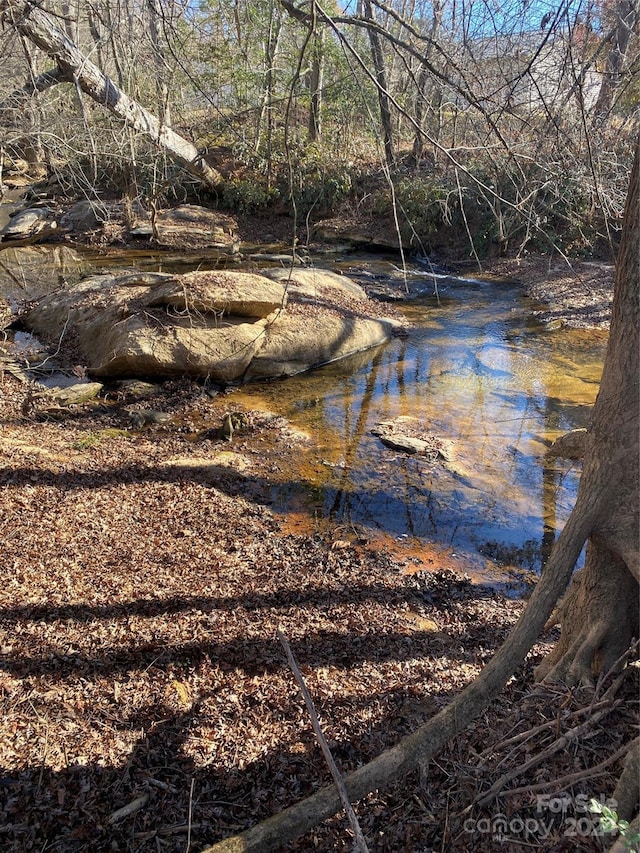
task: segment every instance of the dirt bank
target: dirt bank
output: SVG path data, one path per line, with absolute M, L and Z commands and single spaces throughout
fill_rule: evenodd
M 575 328 L 609 328 L 615 273 L 614 265 L 605 262 L 569 260 L 560 258 L 530 257 L 523 259 L 504 259 L 482 263 L 482 272 L 498 279 L 511 279 L 525 284 L 527 295 L 533 300 L 532 311 L 542 322 L 559 326 L 563 325 Z

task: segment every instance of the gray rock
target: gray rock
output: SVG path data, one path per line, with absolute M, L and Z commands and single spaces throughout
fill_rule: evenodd
M 79 232 L 88 231 L 96 228 L 99 224 L 105 220 L 106 214 L 104 207 L 96 202 L 87 200 L 83 200 L 76 203 L 63 214 L 60 221 L 60 226 L 66 230 Z
M 53 217 L 53 211 L 45 206 L 41 208 L 30 208 L 15 213 L 0 232 L 0 241 L 9 240 L 23 240 L 48 236 L 58 226 Z
M 49 390 L 54 402 L 61 406 L 66 406 L 79 405 L 88 401 L 94 398 L 101 392 L 103 385 L 97 382 L 86 382 L 75 384 L 64 388 L 54 387 Z
M 379 438 L 384 445 L 393 449 L 412 454 L 424 455 L 450 463 L 455 459 L 452 442 L 427 431 L 418 429 L 416 418 L 401 416 L 394 420 L 382 422 L 376 425 L 371 429 L 371 433 Z M 410 434 L 417 431 L 422 433 L 422 437 Z

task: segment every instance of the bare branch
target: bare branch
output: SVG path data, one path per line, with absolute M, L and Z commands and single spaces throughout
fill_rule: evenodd
M 5 20 L 55 60 L 61 73 L 65 78 L 73 81 L 96 102 L 101 104 L 132 128 L 150 138 L 158 145 L 164 148 L 192 174 L 199 178 L 205 185 L 214 188 L 222 183 L 222 175 L 207 164 L 202 154 L 193 144 L 176 133 L 123 91 L 95 65 L 87 59 L 71 40 L 57 27 L 51 16 L 24 0 L 4 0 L 0 5 L 0 13 Z

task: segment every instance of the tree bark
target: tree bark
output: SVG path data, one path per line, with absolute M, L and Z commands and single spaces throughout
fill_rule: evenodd
M 394 164 L 395 158 L 390 101 L 388 94 L 388 88 L 385 61 L 380 38 L 378 32 L 373 28 L 367 29 L 377 84 L 377 88 L 386 164 L 390 166 Z M 370 0 L 364 0 L 364 16 L 367 20 L 374 21 L 373 9 Z
M 312 45 L 312 67 L 309 75 L 310 105 L 308 128 L 308 137 L 310 142 L 317 142 L 322 137 L 322 113 L 324 65 L 324 48 L 325 32 L 323 28 L 314 34 Z
M 587 433 L 584 465 L 580 487 L 591 490 L 599 502 L 599 510 L 591 531 L 585 566 L 576 576 L 559 610 L 562 633 L 559 643 L 536 671 L 536 677 L 585 684 L 608 669 L 638 635 L 638 585 L 640 581 L 640 559 L 638 541 L 640 526 L 639 486 L 640 478 L 640 146 L 636 151 L 625 215 L 625 226 L 617 263 L 616 282 L 609 343 L 599 392 Z
M 630 36 L 638 19 L 638 0 L 619 0 L 616 10 L 617 21 L 613 30 L 611 44 L 608 54 L 598 98 L 594 108 L 594 117 L 597 122 L 603 121 L 609 114 L 613 103 L 614 93 L 620 82 L 622 75 L 622 71 L 629 43 Z
M 156 85 L 159 118 L 162 126 L 171 126 L 171 115 L 169 101 L 169 89 L 166 79 L 170 72 L 166 57 L 166 53 L 160 31 L 160 24 L 163 19 L 163 12 L 157 0 L 147 0 L 147 6 L 149 14 L 149 31 L 154 54 Z
M 62 75 L 70 82 L 74 82 L 95 101 L 105 107 L 133 129 L 147 136 L 164 149 L 187 170 L 209 188 L 215 188 L 223 182 L 219 172 L 207 164 L 201 152 L 190 142 L 159 121 L 156 117 L 127 95 L 95 65 L 87 59 L 71 40 L 58 28 L 50 15 L 25 0 L 0 0 L 0 17 L 54 59 Z

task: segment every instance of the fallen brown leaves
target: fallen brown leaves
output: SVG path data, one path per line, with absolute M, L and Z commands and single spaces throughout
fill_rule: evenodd
M 3 433 L 0 504 L 4 568 L 0 593 L 0 756 L 0 846 L 7 851 L 192 851 L 263 818 L 328 782 L 327 770 L 276 634 L 281 630 L 290 643 L 311 692 L 334 758 L 343 773 L 370 759 L 428 718 L 474 677 L 505 636 L 522 607 L 446 571 L 410 576 L 382 551 L 316 536 L 284 535 L 268 505 L 270 471 L 278 469 L 279 422 L 265 419 L 231 445 L 190 441 L 190 431 L 228 407 L 228 400 L 206 401 L 191 383 L 169 383 L 152 406 L 171 412 L 173 428 L 120 433 L 117 410 L 85 407 L 61 423 L 26 421 L 20 414 L 24 386 L 6 376 L 0 394 Z M 492 772 L 480 753 L 504 735 L 541 722 L 541 715 L 557 713 L 553 704 L 523 710 L 516 702 L 531 679 L 527 670 L 482 722 L 452 745 L 431 769 L 426 789 L 415 778 L 387 794 L 373 794 L 356 809 L 373 851 L 495 850 L 493 839 L 462 834 L 463 811 Z M 585 749 L 567 757 L 572 767 L 618 745 L 636 718 L 628 705 L 614 711 L 619 733 L 597 731 Z M 348 850 L 351 844 L 344 820 L 336 817 L 291 849 Z

